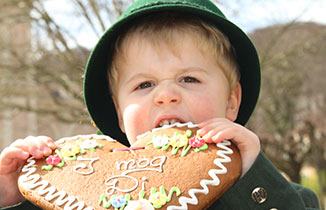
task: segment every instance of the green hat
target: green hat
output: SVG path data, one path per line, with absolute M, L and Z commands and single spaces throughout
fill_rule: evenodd
M 84 81 L 84 96 L 86 105 L 91 118 L 102 133 L 108 135 L 126 145 L 129 145 L 125 135 L 120 129 L 116 112 L 108 87 L 107 74 L 108 60 L 111 56 L 113 47 L 117 38 L 123 29 L 127 28 L 134 19 L 146 14 L 165 11 L 171 11 L 188 13 L 197 16 L 212 23 L 228 37 L 236 52 L 237 59 L 240 69 L 241 77 L 240 81 L 242 88 L 242 99 L 238 116 L 236 122 L 243 125 L 247 122 L 253 111 L 258 99 L 260 88 L 260 68 L 259 59 L 255 48 L 253 44 L 244 32 L 234 24 L 227 20 L 223 13 L 210 0 L 138 0 L 132 4 L 110 28 L 105 32 L 93 50 L 90 56 L 86 67 Z

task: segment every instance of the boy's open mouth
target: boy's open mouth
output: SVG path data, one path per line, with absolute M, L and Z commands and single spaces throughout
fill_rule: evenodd
M 156 127 L 163 127 L 165 125 L 171 125 L 177 123 L 182 123 L 182 121 L 178 119 L 164 119 L 163 121 L 162 119 Z

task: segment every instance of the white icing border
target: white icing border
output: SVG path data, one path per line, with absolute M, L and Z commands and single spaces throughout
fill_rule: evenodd
M 77 206 L 77 210 L 93 210 L 94 208 L 89 206 L 85 208 L 84 209 L 85 203 L 82 201 L 78 201 L 78 198 L 74 196 L 68 196 L 66 192 L 62 190 L 63 191 L 57 191 L 57 189 L 53 186 L 49 186 L 49 182 L 45 180 L 39 181 L 41 177 L 40 176 L 39 174 L 33 174 L 37 169 L 36 170 L 35 164 L 36 162 L 33 157 L 32 157 L 27 160 L 28 164 L 23 167 L 22 170 L 23 173 L 26 173 L 19 178 L 21 182 L 26 182 L 30 181 L 30 182 L 27 187 L 30 189 L 33 189 L 39 187 L 37 191 L 37 194 L 42 196 L 45 195 L 45 200 L 50 201 L 56 198 L 57 197 L 56 201 L 55 202 L 56 205 L 61 206 L 65 203 L 64 208 L 66 210 L 72 210 L 76 208 Z M 72 205 L 75 201 L 76 199 L 78 202 Z
M 207 185 L 218 186 L 220 183 L 220 179 L 216 176 L 220 174 L 226 174 L 227 172 L 227 168 L 222 164 L 225 163 L 231 162 L 231 158 L 227 156 L 233 153 L 233 152 L 232 148 L 227 147 L 231 145 L 231 141 L 224 141 L 220 143 L 215 144 L 217 145 L 216 146 L 225 150 L 221 150 L 217 151 L 217 155 L 221 156 L 223 158 L 216 158 L 213 163 L 221 169 L 210 169 L 208 173 L 212 180 L 200 180 L 200 185 L 204 188 L 200 189 L 191 189 L 187 192 L 191 198 L 185 197 L 186 196 L 181 196 L 178 200 L 181 205 L 182 206 L 168 206 L 167 210 L 187 210 L 188 208 L 188 204 L 196 205 L 198 204 L 198 200 L 196 196 L 194 195 L 197 193 L 201 193 L 207 195 L 209 192 Z
M 183 127 L 187 126 L 189 128 L 193 128 L 198 127 L 198 124 L 194 124 L 191 122 L 183 123 L 178 122 L 174 123 L 170 125 L 165 125 L 161 127 L 151 129 L 153 130 L 151 131 L 147 131 L 146 133 L 138 135 L 136 138 L 137 138 L 137 140 L 146 136 L 152 132 L 154 132 L 158 131 L 162 129 L 165 129 L 175 127 Z
M 66 141 L 72 140 L 76 140 L 80 138 L 89 139 L 94 138 L 100 140 L 100 139 L 109 141 L 116 142 L 116 140 L 114 140 L 114 139 L 110 137 L 105 135 L 89 134 L 87 135 L 78 135 L 70 137 L 64 137 L 55 141 L 56 143 L 60 144 L 65 142 Z

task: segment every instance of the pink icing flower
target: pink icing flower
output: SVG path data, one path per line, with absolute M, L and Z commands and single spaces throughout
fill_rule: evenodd
M 47 164 L 50 165 L 55 165 L 59 164 L 62 160 L 59 155 L 50 155 L 46 160 Z
M 206 143 L 203 138 L 202 138 L 198 136 L 197 136 L 195 137 L 194 137 L 189 140 L 189 144 L 193 147 L 197 148 L 201 147 Z

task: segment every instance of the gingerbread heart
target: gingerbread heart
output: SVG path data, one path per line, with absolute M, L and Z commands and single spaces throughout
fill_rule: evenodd
M 176 124 L 155 129 L 141 136 L 135 145 L 129 148 L 123 145 L 107 136 L 91 135 L 77 136 L 56 141 L 57 149 L 49 158 L 36 160 L 30 157 L 21 172 L 18 182 L 21 193 L 29 200 L 44 209 L 86 210 L 97 209 L 133 210 L 140 209 L 148 210 L 161 209 L 174 210 L 185 209 L 205 209 L 221 196 L 239 177 L 241 173 L 241 159 L 238 150 L 229 140 L 216 144 L 206 144 L 202 138 L 196 134 L 197 126 L 190 123 L 184 124 Z

